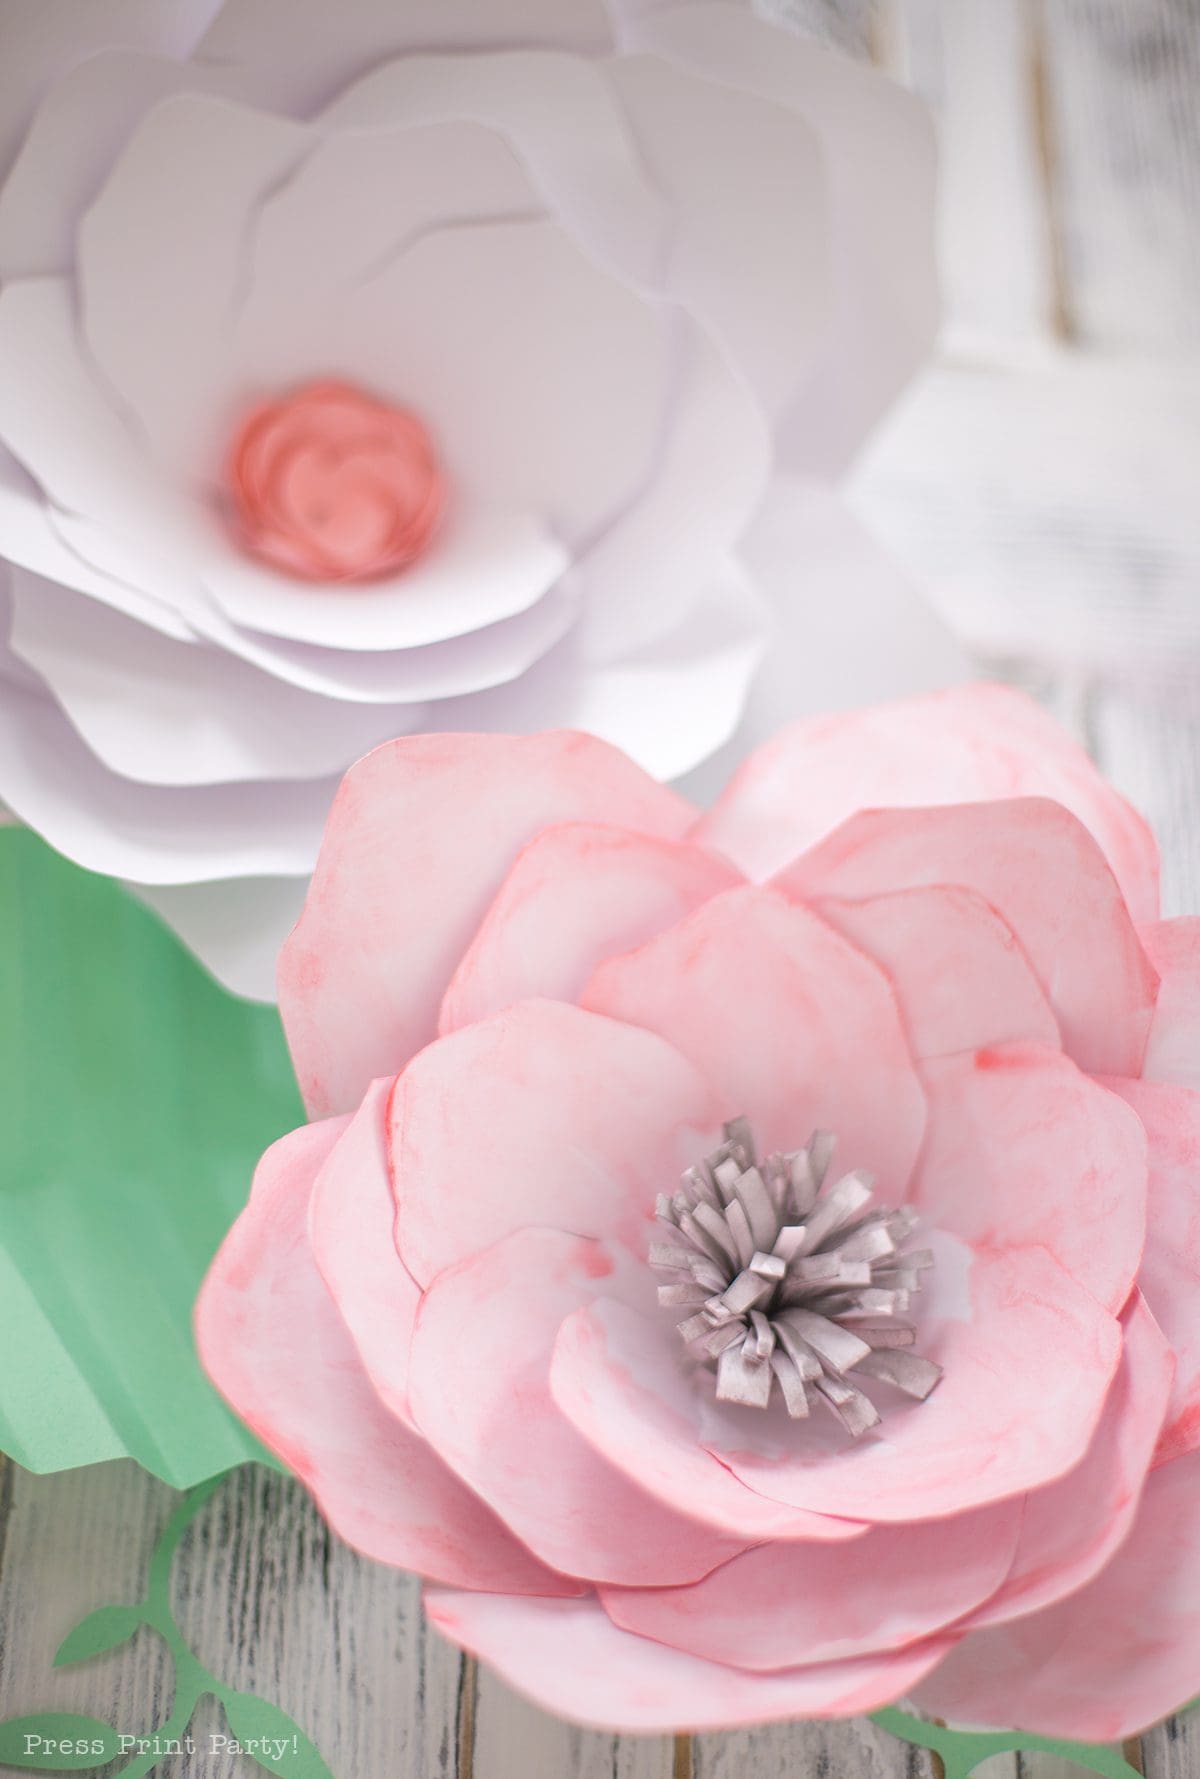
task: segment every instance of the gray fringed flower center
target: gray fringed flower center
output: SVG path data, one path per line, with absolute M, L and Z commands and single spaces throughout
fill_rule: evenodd
M 716 1374 L 717 1400 L 766 1408 L 776 1384 L 791 1418 L 806 1418 L 813 1400 L 823 1400 L 855 1438 L 880 1421 L 879 1411 L 850 1376 L 882 1379 L 913 1399 L 925 1400 L 942 1376 L 941 1366 L 910 1351 L 917 1330 L 904 1316 L 934 1255 L 928 1250 L 901 1251 L 919 1221 L 913 1209 L 872 1207 L 872 1177 L 858 1169 L 826 1184 L 835 1139 L 819 1130 L 799 1152 L 770 1154 L 758 1165 L 748 1120 L 740 1117 L 724 1125 L 724 1143 L 685 1173 L 675 1195 L 659 1195 L 656 1209 L 672 1240 L 651 1243 L 650 1263 L 673 1280 L 658 1289 L 659 1302 L 691 1312 L 678 1328 L 691 1353 Z

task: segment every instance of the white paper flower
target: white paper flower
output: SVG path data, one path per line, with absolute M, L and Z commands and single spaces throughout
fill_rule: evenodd
M 0 526 L 12 631 L 0 664 L 0 797 L 73 859 L 137 884 L 228 983 L 269 995 L 274 951 L 300 901 L 337 777 L 375 742 L 414 729 L 588 728 L 616 742 L 663 778 L 687 771 L 734 732 L 774 605 L 788 626 L 761 719 L 913 685 L 887 637 L 927 621 L 862 562 L 819 484 L 837 473 L 920 357 L 932 330 L 931 148 L 922 111 L 879 77 L 728 5 L 523 0 L 5 0 L 0 146 L 11 158 L 0 198 Z M 879 649 L 884 675 L 847 672 L 866 642 Z M 830 543 L 843 557 L 836 594 L 824 578 Z M 918 679 L 945 676 L 926 648 Z

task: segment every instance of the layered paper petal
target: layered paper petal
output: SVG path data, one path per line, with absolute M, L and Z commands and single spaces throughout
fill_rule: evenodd
M 578 1601 L 522 1600 L 512 1596 L 429 1588 L 424 1598 L 429 1619 L 448 1637 L 493 1667 L 503 1678 L 542 1707 L 580 1723 L 638 1732 L 717 1729 L 801 1717 L 846 1717 L 860 1714 L 905 1693 L 944 1656 L 952 1640 L 931 1641 L 896 1655 L 794 1669 L 777 1674 L 753 1674 L 703 1660 L 618 1629 L 592 1597 Z
M 545 1563 L 584 1578 L 633 1584 L 696 1581 L 746 1545 L 690 1518 L 685 1500 L 676 1513 L 613 1466 L 562 1415 L 549 1390 L 550 1359 L 559 1325 L 582 1302 L 620 1287 L 621 1262 L 601 1244 L 546 1229 L 523 1229 L 439 1274 L 421 1299 L 411 1357 L 410 1393 L 414 1419 L 432 1447 Z
M 952 884 L 977 891 L 996 910 L 1020 944 L 1057 1017 L 1065 1049 L 1084 1069 L 1135 1076 L 1141 1068 L 1159 981 L 1139 939 L 1113 874 L 1089 833 L 1060 803 L 1022 797 L 1003 802 L 929 808 L 871 810 L 853 817 L 778 874 L 778 886 L 796 899 L 857 898 L 923 885 Z M 702 822 L 697 837 L 712 845 L 714 837 Z
M 1142 942 L 1161 979 L 1142 1071 L 1144 1078 L 1200 1088 L 1200 919 L 1192 917 L 1150 924 L 1139 931 Z
M 1175 1373 L 1175 1356 L 1140 1293 L 1135 1291 L 1122 1317 L 1124 1340 L 1121 1364 L 1107 1399 L 1097 1430 L 1083 1460 L 1060 1480 L 1025 1496 L 1013 1564 L 996 1592 L 963 1622 L 971 1630 L 1020 1618 L 1074 1592 L 1100 1572 L 1124 1541 L 1137 1513 Z
M 739 874 L 720 860 L 687 845 L 632 834 L 615 827 L 572 824 L 544 829 L 519 855 L 455 973 L 442 1004 L 439 1029 L 443 1034 L 485 1018 L 518 1000 L 535 996 L 575 1001 L 602 959 L 633 949 L 673 925 L 715 895 L 737 884 Z
M 744 888 L 728 891 L 638 950 L 601 964 L 581 997 L 582 1006 L 657 1032 L 695 1062 L 720 1093 L 725 1116 L 748 1115 L 764 1150 L 798 1148 L 819 1127 L 839 1138 L 838 1166 L 867 1168 L 893 1200 L 902 1198 L 924 1131 L 924 1103 L 888 981 L 876 965 L 812 913 L 767 890 Z M 856 1060 L 869 1051 L 872 1066 L 863 1070 Z
M 708 1083 L 682 1055 L 656 1035 L 567 1006 L 533 1000 L 433 1043 L 414 1058 L 396 1084 L 391 1107 L 390 1158 L 396 1193 L 398 1246 L 405 1263 L 423 1289 L 441 1272 L 521 1227 L 537 1225 L 611 1241 L 643 1263 L 653 1219 L 656 1194 L 700 1152 L 720 1123 L 720 1111 Z
M 661 1315 L 650 1317 L 616 1300 L 601 1298 L 564 1320 L 555 1344 L 550 1376 L 553 1395 L 564 1415 L 614 1465 L 669 1506 L 686 1503 L 688 1513 L 704 1523 L 749 1541 L 790 1539 L 839 1542 L 864 1536 L 867 1523 L 787 1506 L 746 1485 L 703 1446 L 704 1398 L 695 1378 L 685 1371 L 678 1334 Z
M 304 914 L 280 957 L 280 1004 L 303 1093 L 313 1113 L 354 1105 L 371 1079 L 395 1073 L 435 1031 L 439 1002 L 460 957 L 519 849 L 544 826 L 568 820 L 604 821 L 669 839 L 679 836 L 692 817 L 688 806 L 606 746 L 581 735 L 563 734 L 520 739 L 436 734 L 380 748 L 348 773 L 332 809 L 322 856 Z
M 976 684 L 935 693 L 929 697 L 812 719 L 784 730 L 747 760 L 698 830 L 697 839 L 726 853 L 754 878 L 769 877 L 859 810 L 976 802 L 998 798 L 1050 797 L 1072 811 L 1092 834 L 1108 860 L 1135 921 L 1155 920 L 1158 907 L 1157 845 L 1143 820 L 1102 777 L 1083 750 L 1023 693 L 998 685 Z
M 796 1666 L 848 1660 L 905 1648 L 963 1616 L 1002 1583 L 1013 1556 L 1021 1519 L 1020 1501 L 943 1520 L 875 1529 L 849 1544 L 760 1546 L 728 1562 L 690 1587 L 601 1588 L 605 1610 L 619 1627 L 696 1656 L 759 1673 L 774 1673 Z
M 1144 1127 L 1148 1141 L 1149 1177 L 1146 1246 L 1138 1281 L 1150 1308 L 1177 1357 L 1174 1387 L 1160 1443 L 1159 1458 L 1164 1459 L 1200 1448 L 1200 1323 L 1196 1311 L 1200 1296 L 1200 1095 L 1190 1088 L 1113 1080 L 1108 1085 L 1130 1103 Z
M 1056 1605 L 1009 1625 L 967 1636 L 941 1669 L 921 1686 L 917 1696 L 923 1709 L 939 1716 L 979 1724 L 1011 1726 L 1042 1734 L 1108 1742 L 1119 1741 L 1160 1720 L 1192 1694 L 1200 1656 L 1200 1458 L 1193 1454 L 1163 1465 L 1149 1479 L 1132 1532 L 1107 1567 L 1086 1587 Z
M 230 1403 L 310 1487 L 333 1528 L 364 1554 L 467 1586 L 568 1595 L 578 1587 L 542 1568 L 415 1435 L 386 1412 L 375 1396 L 313 1261 L 304 1224 L 312 1181 L 348 1125 L 343 1117 L 296 1131 L 270 1149 L 259 1167 L 250 1204 L 222 1247 L 197 1302 L 196 1329 L 204 1365 Z
M 1091 1080 L 1054 1049 L 1018 1043 L 944 1057 L 923 1069 L 929 1105 L 927 1137 L 910 1195 L 929 1227 L 957 1235 L 978 1251 L 1035 1244 L 1054 1256 L 1070 1277 L 1116 1315 L 1137 1278 L 1148 1224 L 1146 1139 L 1141 1125 L 1115 1095 Z

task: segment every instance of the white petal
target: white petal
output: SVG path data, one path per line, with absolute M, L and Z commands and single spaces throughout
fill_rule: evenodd
M 402 117 L 408 125 L 465 118 L 500 133 L 514 148 L 530 180 L 554 216 L 601 261 L 636 282 L 651 282 L 665 251 L 672 218 L 660 192 L 649 179 L 639 148 L 603 67 L 553 50 L 533 49 L 496 56 L 405 57 L 385 64 L 346 91 L 320 120 L 323 127 L 358 130 L 383 127 Z
M 56 79 L 86 58 L 117 44 L 170 56 L 187 56 L 218 11 L 222 0 L 91 0 L 83 7 L 75 0 L 5 0 L 3 19 L 4 54 L 0 59 L 0 175 L 8 166 L 18 148 L 39 96 Z
M 226 0 L 219 17 L 200 47 L 200 57 L 243 67 L 252 80 L 254 97 L 300 114 L 310 113 L 375 63 L 402 53 L 494 49 L 544 43 L 585 52 L 602 52 L 612 40 L 603 0 L 504 0 L 503 8 L 473 0 L 347 0 L 332 8 L 326 0 Z
M 78 257 L 83 330 L 94 359 L 122 404 L 129 407 L 145 431 L 155 456 L 175 470 L 210 481 L 220 476 L 230 433 L 240 414 L 238 391 L 230 386 L 229 336 L 246 266 L 248 221 L 255 207 L 303 153 L 309 135 L 302 126 L 208 96 L 181 94 L 159 104 L 137 129 L 80 228 Z
M 262 779 L 317 778 L 339 773 L 378 742 L 419 727 L 424 707 L 348 703 L 297 690 L 208 645 L 170 640 L 147 626 L 24 570 L 12 571 L 13 620 L 10 647 L 41 676 L 81 736 L 111 771 L 143 784 L 188 786 Z
M 817 358 L 810 367 L 784 356 L 777 366 L 778 385 L 788 393 L 779 438 L 785 469 L 827 476 L 843 469 L 868 430 L 925 356 L 932 341 L 937 311 L 933 233 L 934 148 L 930 121 L 923 105 L 896 85 L 852 60 L 750 16 L 749 8 L 694 3 L 647 15 L 627 27 L 626 40 L 705 77 L 796 111 L 818 136 L 828 178 L 830 304 Z M 761 205 L 765 186 L 749 200 Z
M 816 133 L 797 112 L 651 56 L 636 56 L 614 62 L 610 76 L 625 105 L 651 177 L 668 198 L 675 221 L 665 289 L 703 319 L 720 340 L 774 422 L 786 412 L 802 380 L 815 371 L 831 308 L 829 175 Z
M 106 399 L 79 350 L 69 289 L 63 280 L 50 278 L 16 281 L 0 293 L 0 439 L 62 513 L 50 516 L 57 538 L 76 553 L 71 535 L 72 515 L 101 520 L 125 536 L 119 568 L 99 562 L 85 589 L 117 607 L 145 617 L 147 597 L 163 608 L 160 628 L 183 635 L 204 606 L 203 589 L 179 572 L 169 540 L 170 528 L 186 522 L 186 509 Z M 8 500 L 0 542 L 8 556 L 41 573 L 41 554 L 47 552 L 46 513 L 38 511 L 26 484 L 22 500 Z
M 224 986 L 236 994 L 260 1001 L 274 1001 L 276 962 L 283 941 L 299 916 L 308 884 L 307 876 L 284 878 L 240 878 L 222 882 L 165 886 L 130 883 L 125 886 L 156 911 Z
M 440 730 L 481 729 L 522 732 L 561 727 L 584 729 L 619 747 L 655 776 L 665 780 L 686 772 L 727 738 L 740 717 L 748 684 L 762 651 L 767 613 L 754 584 L 736 562 L 720 565 L 678 630 L 631 658 L 598 668 L 580 660 L 577 639 L 572 635 L 520 680 L 499 691 L 435 706 L 430 727 Z
M 441 122 L 410 128 L 405 108 L 395 114 L 405 120 L 402 128 L 342 128 L 323 137 L 312 131 L 308 150 L 289 177 L 255 210 L 248 247 L 246 285 L 230 323 L 228 382 L 248 399 L 321 375 L 359 375 L 368 388 L 402 402 L 410 396 L 404 375 L 407 358 L 430 343 L 402 338 L 378 363 L 364 362 L 343 311 L 348 292 L 378 276 L 428 230 L 542 211 L 537 195 L 505 140 L 472 122 Z
M 698 327 L 681 325 L 671 414 L 650 486 L 598 541 L 580 565 L 588 604 L 581 626 L 581 645 L 589 658 L 608 661 L 647 644 L 680 625 L 712 562 L 729 554 L 763 497 L 770 466 L 770 442 L 760 407 L 710 339 Z
M 643 482 L 652 455 L 667 389 L 669 325 L 659 308 L 593 265 L 556 225 L 540 220 L 440 230 L 425 236 L 347 299 L 344 321 L 347 343 L 361 378 L 415 408 L 428 422 L 442 453 L 451 486 L 463 496 L 541 513 L 568 540 L 593 529 L 621 506 Z
M 882 699 L 908 696 L 969 680 L 974 674 L 965 652 L 892 561 L 848 513 L 837 495 L 818 487 L 780 480 L 740 550 L 770 605 L 774 622 L 771 642 L 748 699 L 746 717 L 729 744 L 684 782 L 685 794 L 707 806 L 743 758 L 789 720 L 816 712 L 844 709 Z
M 0 708 L 0 795 L 17 815 L 63 853 L 91 870 L 151 883 L 183 883 L 239 876 L 289 875 L 310 872 L 336 779 L 174 788 L 139 785 L 106 770 L 47 694 L 6 689 Z
M 95 54 L 65 75 L 43 98 L 0 194 L 0 282 L 14 277 L 67 272 L 73 263 L 77 228 L 81 218 L 133 130 L 156 103 L 175 91 L 215 89 L 220 72 L 120 48 Z
M 268 634 L 343 650 L 392 650 L 416 647 L 459 636 L 527 610 L 551 588 L 570 565 L 567 552 L 530 512 L 464 499 L 449 510 L 426 554 L 389 579 L 353 586 L 314 584 L 296 580 L 244 554 L 218 514 L 196 507 L 178 532 L 178 555 L 190 561 L 218 606 L 233 623 Z

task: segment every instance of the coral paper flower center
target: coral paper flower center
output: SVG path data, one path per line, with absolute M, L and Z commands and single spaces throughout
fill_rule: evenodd
M 673 1239 L 651 1244 L 650 1262 L 674 1281 L 659 1287 L 659 1302 L 693 1311 L 678 1327 L 692 1354 L 716 1373 L 717 1399 L 765 1409 L 777 1384 L 790 1417 L 807 1417 L 813 1399 L 823 1400 L 855 1438 L 880 1421 L 878 1408 L 847 1374 L 881 1380 L 922 1401 L 943 1375 L 938 1364 L 905 1350 L 915 1342 L 915 1326 L 903 1318 L 933 1256 L 929 1250 L 901 1252 L 918 1221 L 912 1209 L 871 1208 L 871 1177 L 856 1170 L 826 1185 L 834 1138 L 819 1130 L 799 1152 L 768 1155 L 759 1167 L 749 1124 L 743 1117 L 724 1125 L 725 1143 L 685 1173 L 674 1196 L 659 1195 L 656 1214 Z
M 328 380 L 315 382 L 255 408 L 238 426 L 228 458 L 228 489 L 236 530 L 247 551 L 285 572 L 313 581 L 350 582 L 378 579 L 406 567 L 427 548 L 444 507 L 444 480 L 427 428 L 415 414 L 391 406 L 350 385 Z

